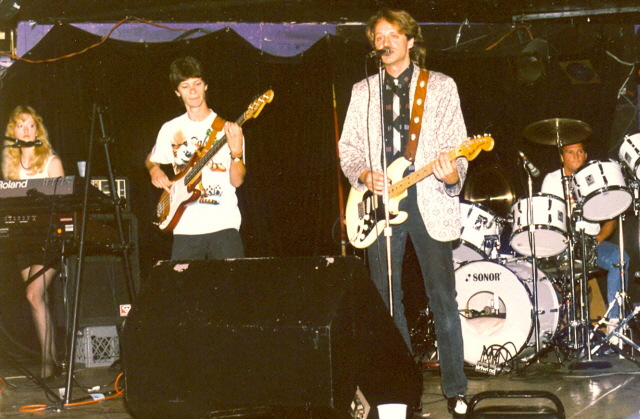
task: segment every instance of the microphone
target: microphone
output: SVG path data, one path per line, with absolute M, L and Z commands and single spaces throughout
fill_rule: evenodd
M 527 170 L 528 170 L 532 177 L 538 177 L 540 174 L 540 170 L 536 167 L 533 164 L 526 156 L 522 151 L 518 150 L 518 154 L 519 154 Z
M 392 51 L 391 50 L 390 48 L 386 47 L 379 50 L 374 50 L 367 54 L 367 58 L 380 57 L 386 55 L 390 55 Z
M 20 139 L 4 138 L 5 141 L 13 141 L 13 144 L 12 144 L 7 147 L 20 148 L 37 147 L 42 145 L 42 141 L 36 139 L 36 140 L 32 142 L 19 140 Z

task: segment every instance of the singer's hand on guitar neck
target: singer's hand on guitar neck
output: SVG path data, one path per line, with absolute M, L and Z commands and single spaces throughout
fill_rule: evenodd
M 459 180 L 459 176 L 457 166 L 454 161 L 450 161 L 448 157 L 447 158 L 447 153 L 443 152 L 440 155 L 438 159 L 434 161 L 433 170 L 434 176 L 448 185 L 452 185 L 456 184 Z

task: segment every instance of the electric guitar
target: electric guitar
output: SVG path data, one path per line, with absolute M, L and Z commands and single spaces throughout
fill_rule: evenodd
M 374 194 L 367 189 L 361 191 L 351 188 L 348 199 L 345 213 L 347 233 L 350 243 L 357 248 L 365 248 L 371 245 L 383 230 L 385 225 L 384 205 L 382 196 Z M 418 170 L 403 178 L 402 176 L 411 162 L 403 157 L 401 157 L 392 162 L 387 171 L 387 175 L 391 183 L 389 187 L 389 200 L 388 209 L 390 217 L 390 224 L 401 224 L 408 218 L 407 213 L 398 209 L 400 201 L 407 196 L 407 189 L 416 183 L 432 174 L 435 160 Z M 494 141 L 490 136 L 470 138 L 446 154 L 450 161 L 463 156 L 468 160 L 472 160 L 479 154 L 482 149 L 488 151 L 493 149 Z
M 204 147 L 196 151 L 185 168 L 172 179 L 173 183 L 169 192 L 164 191 L 159 200 L 156 210 L 157 221 L 154 223 L 163 231 L 173 231 L 185 210 L 189 205 L 198 200 L 202 193 L 198 186 L 202 179 L 202 170 L 216 153 L 227 143 L 226 135 L 218 139 L 210 138 Z M 272 101 L 274 94 L 273 90 L 268 90 L 251 103 L 246 111 L 236 121 L 237 125 L 242 125 L 248 120 L 258 116 L 266 104 Z M 210 128 L 207 133 L 208 138 L 212 132 Z

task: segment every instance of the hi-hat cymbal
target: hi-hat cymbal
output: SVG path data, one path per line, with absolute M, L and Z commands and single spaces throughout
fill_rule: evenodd
M 592 131 L 591 127 L 586 123 L 578 120 L 562 118 L 551 118 L 553 119 L 542 120 L 531 124 L 524 129 L 524 136 L 530 141 L 546 145 L 555 145 L 560 146 L 572 144 L 584 141 L 591 135 Z

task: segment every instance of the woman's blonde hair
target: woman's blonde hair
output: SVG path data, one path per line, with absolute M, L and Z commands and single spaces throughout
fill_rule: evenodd
M 36 139 L 41 141 L 41 146 L 35 147 L 35 160 L 30 168 L 32 173 L 40 173 L 44 170 L 47 161 L 50 156 L 55 154 L 48 139 L 48 134 L 41 117 L 32 107 L 21 105 L 13 109 L 10 115 L 8 123 L 5 132 L 6 138 L 16 138 L 15 133 L 15 126 L 24 119 L 24 115 L 31 115 L 35 121 L 36 127 Z M 18 179 L 21 162 L 21 149 L 17 148 L 5 147 L 3 151 L 2 169 L 3 175 L 5 180 Z

